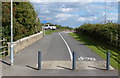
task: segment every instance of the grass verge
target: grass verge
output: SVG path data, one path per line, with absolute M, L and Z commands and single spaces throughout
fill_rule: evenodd
M 60 30 L 46 30 L 45 33 L 47 35 L 49 35 L 53 33 L 54 32 L 58 32 Z
M 104 46 L 101 47 L 100 43 L 96 42 L 92 39 L 89 37 L 81 34 L 77 35 L 76 33 L 70 33 L 70 35 L 79 41 L 84 44 L 94 52 L 100 56 L 101 56 L 101 58 L 103 58 L 105 60 L 106 59 L 106 52 L 109 51 L 111 52 L 110 64 L 111 64 L 111 66 L 113 66 L 115 69 L 120 70 L 120 69 L 118 65 L 119 65 L 118 62 L 115 59 L 117 59 L 118 60 L 118 57 L 117 57 L 118 55 L 115 57 L 115 56 L 112 56 L 112 54 L 116 54 L 116 52 L 114 52 L 113 50 L 105 49 L 105 48 L 103 48 Z M 114 58 L 116 58 L 114 59 Z

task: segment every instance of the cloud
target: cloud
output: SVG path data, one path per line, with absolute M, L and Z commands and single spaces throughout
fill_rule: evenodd
M 61 22 L 67 19 L 68 18 L 61 18 L 57 20 L 55 21 L 57 22 Z
M 96 17 L 85 18 L 83 17 L 79 17 L 77 21 L 84 22 L 88 21 L 86 22 L 90 21 L 88 22 L 96 20 L 98 18 Z
M 72 12 L 73 10 L 73 8 L 61 8 L 62 12 Z
M 81 17 L 77 19 L 79 20 L 77 21 L 85 22 L 86 20 L 86 18 Z
M 53 19 L 49 17 L 45 19 L 50 20 Z
M 73 15 L 67 14 L 59 14 L 55 17 L 58 18 L 68 18 L 72 16 Z
M 120 0 L 29 0 L 32 2 L 106 2 L 104 1 L 109 2 L 116 2 L 120 1 Z
M 68 18 L 71 18 L 75 15 L 65 14 L 59 14 L 55 16 L 57 19 L 56 23 L 57 22 L 62 22 L 65 21 L 70 19 Z
M 113 21 L 114 23 L 114 21 L 118 21 L 118 13 L 108 13 L 107 16 L 107 18 L 105 18 L 109 21 Z
M 44 9 L 44 4 L 42 2 L 38 3 L 34 3 L 36 2 L 32 3 L 34 5 L 35 9 L 38 14 L 40 19 L 42 20 L 40 21 L 47 20 L 45 21 L 50 22 L 55 24 L 59 24 L 67 26 L 76 27 L 84 23 L 84 22 L 97 23 L 104 21 L 105 9 L 105 3 L 103 2 L 47 2 L 46 8 Z M 106 9 L 107 20 L 113 20 L 115 23 L 117 20 L 117 16 L 118 18 L 117 13 L 119 11 L 117 11 L 118 6 L 116 4 L 118 3 L 114 3 L 110 2 L 112 3 L 107 3 L 107 11 Z M 45 14 L 44 11 L 45 10 Z

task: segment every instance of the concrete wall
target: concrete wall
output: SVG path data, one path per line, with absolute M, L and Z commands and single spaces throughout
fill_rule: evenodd
M 43 32 L 41 30 L 41 32 L 27 37 L 20 39 L 14 42 L 14 53 L 15 53 L 23 49 L 31 44 L 35 42 L 43 37 Z M 8 54 L 10 54 L 10 41 L 8 44 Z

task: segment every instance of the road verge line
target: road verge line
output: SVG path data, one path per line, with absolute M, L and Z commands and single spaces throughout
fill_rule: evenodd
M 72 52 L 68 44 L 61 34 L 59 33 L 60 36 L 63 40 L 66 45 L 69 52 L 71 61 L 73 60 Z

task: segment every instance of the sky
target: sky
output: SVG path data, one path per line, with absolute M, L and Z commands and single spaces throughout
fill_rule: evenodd
M 46 21 L 47 23 L 50 22 L 48 23 L 56 24 L 64 26 L 68 26 L 74 28 L 79 27 L 79 26 L 84 24 L 85 23 L 94 23 L 92 24 L 99 23 L 103 23 L 105 20 L 105 16 L 106 18 L 106 20 L 111 21 L 115 22 L 116 24 L 118 20 L 118 3 L 116 2 L 106 2 L 106 4 L 103 0 L 103 2 L 97 2 L 93 1 L 87 2 L 82 2 L 76 1 L 70 2 L 72 1 L 66 2 L 59 2 L 55 1 L 54 3 L 54 1 L 50 2 L 41 2 L 37 0 L 33 1 L 33 0 L 31 2 L 33 5 L 35 9 L 35 11 L 36 11 L 41 22 Z

